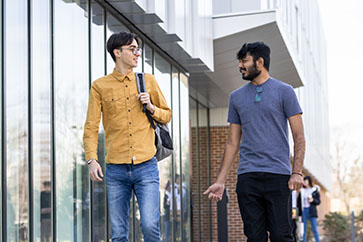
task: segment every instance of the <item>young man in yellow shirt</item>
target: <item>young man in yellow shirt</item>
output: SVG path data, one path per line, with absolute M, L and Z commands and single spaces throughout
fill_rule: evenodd
M 115 67 L 112 73 L 93 82 L 90 92 L 87 117 L 85 125 L 83 138 L 86 158 L 90 169 L 90 176 L 93 181 L 102 181 L 103 175 L 102 170 L 98 162 L 97 152 L 98 134 L 101 115 L 106 137 L 106 185 L 108 200 L 108 205 L 111 225 L 112 241 L 128 241 L 129 227 L 129 212 L 132 189 L 135 193 L 139 206 L 141 217 L 141 226 L 145 242 L 160 241 L 159 210 L 159 172 L 155 156 L 156 150 L 154 142 L 155 138 L 154 130 L 148 120 L 146 115 L 142 110 L 144 104 L 154 119 L 161 123 L 168 123 L 171 119 L 171 111 L 154 77 L 150 74 L 145 74 L 145 85 L 146 92 L 138 94 L 135 74 L 133 70 L 137 65 L 141 53 L 138 37 L 130 32 L 114 33 L 107 42 L 107 49 L 115 62 Z

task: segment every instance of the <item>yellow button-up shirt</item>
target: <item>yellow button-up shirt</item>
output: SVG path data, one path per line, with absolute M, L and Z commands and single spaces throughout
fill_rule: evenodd
M 86 160 L 93 159 L 98 159 L 97 154 L 98 134 L 101 115 L 106 137 L 106 163 L 117 164 L 138 164 L 150 159 L 156 154 L 155 139 L 155 133 L 147 118 L 146 114 L 142 112 L 142 103 L 137 98 L 138 93 L 135 73 L 132 72 L 127 75 L 122 75 L 114 69 L 113 73 L 94 81 L 91 88 L 89 98 L 87 117 L 85 124 L 83 138 Z M 146 92 L 150 95 L 150 99 L 155 108 L 155 113 L 151 116 L 157 121 L 164 124 L 170 122 L 171 118 L 171 111 L 153 75 L 149 74 L 145 74 L 145 84 Z

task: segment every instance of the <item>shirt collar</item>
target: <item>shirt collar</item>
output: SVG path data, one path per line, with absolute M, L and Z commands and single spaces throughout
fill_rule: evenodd
M 115 67 L 112 73 L 113 76 L 118 80 L 122 82 L 126 80 L 127 81 L 134 81 L 135 79 L 135 73 L 132 71 L 126 75 L 124 75 L 120 73 L 116 70 L 116 69 Z

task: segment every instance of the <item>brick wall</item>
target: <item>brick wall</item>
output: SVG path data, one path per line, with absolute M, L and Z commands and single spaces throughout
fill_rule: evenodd
M 201 218 L 201 241 L 209 241 L 209 235 L 210 231 L 209 224 L 210 215 L 212 220 L 212 241 L 218 241 L 217 212 L 217 207 L 215 202 L 212 202 L 211 207 L 212 214 L 209 213 L 209 199 L 205 196 L 201 195 L 201 209 L 199 213 L 198 198 L 198 161 L 197 156 L 199 155 L 200 163 L 200 180 L 201 194 L 208 188 L 208 177 L 207 140 L 207 128 L 199 128 L 199 154 L 197 152 L 196 128 L 192 128 L 192 165 L 193 169 L 192 176 L 192 188 L 193 210 L 193 241 L 199 241 L 199 220 L 199 214 Z M 235 191 L 237 179 L 238 155 L 237 157 L 226 182 L 226 189 L 228 189 L 229 198 L 228 211 L 228 219 L 229 241 L 232 242 L 237 242 L 246 241 L 246 238 L 243 234 L 243 225 L 238 206 L 237 197 Z M 226 141 L 228 136 L 229 128 L 227 127 L 210 127 L 210 156 L 211 162 L 210 166 L 211 170 L 211 182 L 214 182 L 218 174 L 220 167 Z

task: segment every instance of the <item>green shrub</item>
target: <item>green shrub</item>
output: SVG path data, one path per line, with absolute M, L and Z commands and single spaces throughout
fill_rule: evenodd
M 325 238 L 330 242 L 346 242 L 351 241 L 351 227 L 350 222 L 349 220 L 350 216 L 348 217 L 336 212 L 331 212 L 328 214 L 326 214 L 324 219 L 322 223 L 325 231 Z

